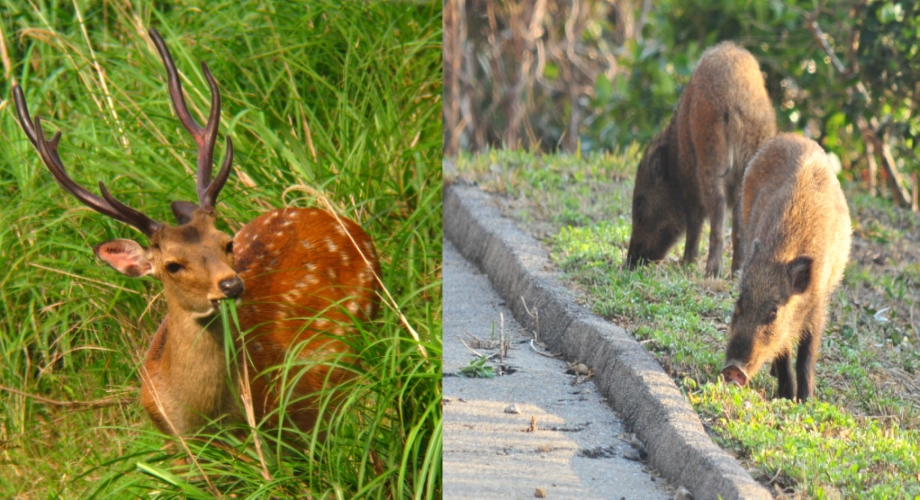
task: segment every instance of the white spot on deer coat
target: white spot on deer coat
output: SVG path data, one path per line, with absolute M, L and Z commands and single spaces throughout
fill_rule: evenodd
M 311 274 L 307 274 L 299 281 L 295 284 L 299 288 L 306 288 L 317 285 L 319 283 L 319 279 L 315 275 Z
M 335 244 L 332 240 L 332 239 L 327 237 L 323 240 L 326 246 L 326 247 L 330 253 L 334 253 L 338 251 L 338 245 Z

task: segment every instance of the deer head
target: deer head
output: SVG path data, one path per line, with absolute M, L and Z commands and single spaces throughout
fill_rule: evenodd
M 21 127 L 60 186 L 93 210 L 135 227 L 147 237 L 150 246 L 145 247 L 133 240 L 117 239 L 96 245 L 93 250 L 97 256 L 119 272 L 132 277 L 151 276 L 162 282 L 170 313 L 203 320 L 215 314 L 219 300 L 240 298 L 244 289 L 243 282 L 234 270 L 232 237 L 216 229 L 215 203 L 218 195 L 228 178 L 233 157 L 232 140 L 227 136 L 225 157 L 216 177 L 211 181 L 213 157 L 220 118 L 221 99 L 217 84 L 204 61 L 200 65 L 211 90 L 211 111 L 206 126 L 202 128 L 190 114 L 182 93 L 180 80 L 171 54 L 157 31 L 151 28 L 148 33 L 156 46 L 167 72 L 169 93 L 179 120 L 197 143 L 197 184 L 198 204 L 178 200 L 170 205 L 179 226 L 173 226 L 157 221 L 115 199 L 100 180 L 99 185 L 101 197 L 90 192 L 75 182 L 67 173 L 58 151 L 61 132 L 56 132 L 50 140 L 46 140 L 40 118 L 31 119 L 21 88 L 14 84 L 13 94 Z

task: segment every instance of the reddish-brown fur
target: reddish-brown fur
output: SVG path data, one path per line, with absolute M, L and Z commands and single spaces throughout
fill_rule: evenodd
M 687 234 L 683 264 L 694 262 L 697 258 L 703 221 L 708 218 L 711 226 L 709 253 L 706 268 L 707 274 L 718 275 L 720 270 L 726 208 L 733 210 L 733 272 L 741 265 L 737 244 L 742 233 L 737 209 L 738 192 L 745 167 L 762 142 L 776 134 L 775 115 L 757 62 L 750 53 L 730 42 L 724 42 L 704 52 L 669 124 L 648 146 L 637 170 L 632 207 L 632 230 L 626 263 L 630 269 L 644 262 L 662 260 L 681 235 Z
M 292 348 L 297 347 L 299 357 L 313 361 L 330 360 L 349 352 L 349 347 L 341 340 L 352 328 L 352 318 L 367 319 L 377 314 L 376 279 L 380 271 L 373 243 L 356 223 L 317 209 L 284 208 L 266 213 L 245 225 L 234 238 L 233 266 L 246 284 L 238 314 L 245 337 L 245 356 L 252 361 L 248 366 L 255 417 L 258 422 L 277 407 L 278 399 L 287 392 L 295 397 L 313 394 L 327 384 L 328 368 L 320 364 L 307 370 L 294 386 L 285 388 L 274 382 L 279 373 L 270 369 L 283 365 Z M 177 326 L 172 332 L 168 325 L 174 315 L 183 323 L 187 314 L 169 304 L 171 310 L 151 342 L 142 370 L 142 404 L 153 422 L 165 433 L 189 434 L 210 421 L 228 416 L 237 421 L 241 418 L 228 383 L 235 374 L 227 373 L 223 351 L 222 325 L 210 323 L 210 318 L 190 321 L 192 328 Z M 315 424 L 317 412 L 312 399 L 303 398 L 287 406 L 287 417 L 302 429 L 308 430 Z M 344 374 L 340 370 L 328 380 L 332 385 L 342 380 Z M 170 348 L 181 350 L 184 356 L 170 356 Z
M 765 362 L 772 362 L 771 372 L 778 378 L 778 396 L 805 401 L 814 394 L 814 367 L 821 338 L 826 322 L 829 295 L 841 281 L 850 250 L 851 224 L 846 200 L 825 153 L 815 142 L 793 134 L 781 134 L 766 143 L 752 160 L 745 174 L 741 204 L 745 230 L 743 248 L 745 258 L 740 279 L 740 292 L 732 318 L 723 379 L 744 386 Z M 795 370 L 792 364 L 792 350 L 798 344 Z

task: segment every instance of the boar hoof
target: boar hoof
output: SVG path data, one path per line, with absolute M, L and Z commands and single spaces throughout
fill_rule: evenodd
M 719 277 L 721 269 L 721 262 L 707 262 L 706 268 L 705 272 L 708 277 Z
M 726 383 L 734 383 L 742 387 L 746 386 L 749 378 L 742 368 L 733 364 L 729 364 L 723 368 L 722 373 L 723 378 Z

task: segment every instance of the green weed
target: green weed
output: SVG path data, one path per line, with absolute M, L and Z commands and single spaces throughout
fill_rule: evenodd
M 484 364 L 488 361 L 488 357 L 483 356 L 472 361 L 466 366 L 460 368 L 460 374 L 465 377 L 472 378 L 494 378 L 495 374 L 492 366 Z

